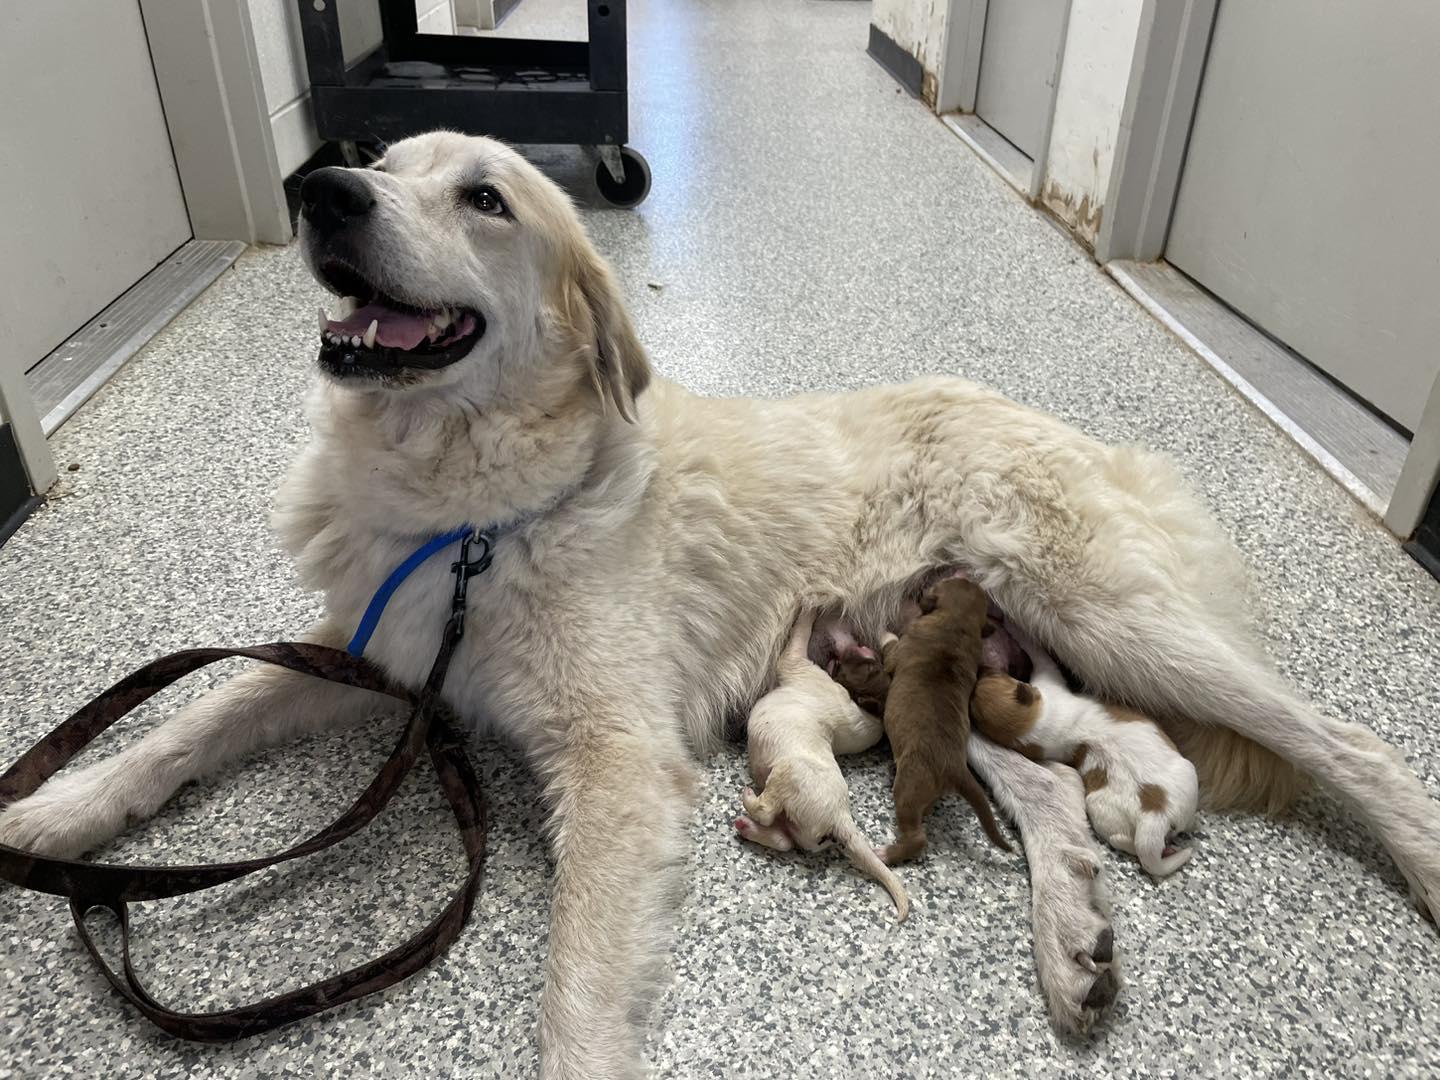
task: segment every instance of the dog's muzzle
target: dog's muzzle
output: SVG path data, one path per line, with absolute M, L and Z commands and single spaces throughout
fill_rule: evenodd
M 320 349 L 318 363 L 332 377 L 411 381 L 417 373 L 443 368 L 466 357 L 487 327 L 482 313 L 471 308 L 446 302 L 414 303 L 392 295 L 402 290 L 373 279 L 363 269 L 363 235 L 377 205 L 371 183 L 361 170 L 322 168 L 308 175 L 301 187 L 301 214 L 306 243 L 317 280 L 342 299 L 332 311 L 319 311 Z

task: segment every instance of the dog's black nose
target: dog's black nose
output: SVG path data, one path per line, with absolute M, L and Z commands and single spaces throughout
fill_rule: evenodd
M 300 194 L 302 214 L 307 222 L 324 233 L 334 232 L 349 222 L 364 217 L 376 205 L 368 180 L 356 171 L 337 167 L 325 167 L 310 173 L 302 183 Z

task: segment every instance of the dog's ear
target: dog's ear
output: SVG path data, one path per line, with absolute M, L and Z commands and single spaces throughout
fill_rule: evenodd
M 585 238 L 575 245 L 569 280 L 565 283 L 564 314 L 576 339 L 576 345 L 592 386 L 606 411 L 613 407 L 621 417 L 632 423 L 636 420 L 636 401 L 651 379 L 651 369 L 625 305 L 621 292 L 608 266 Z

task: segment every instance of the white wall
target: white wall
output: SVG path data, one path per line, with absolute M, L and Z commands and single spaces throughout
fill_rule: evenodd
M 1099 232 L 1144 0 L 1072 0 L 1047 162 L 1041 188 L 1041 201 L 1066 223 L 1084 243 L 1092 247 Z M 940 68 L 944 61 L 944 36 L 951 3 L 969 6 L 972 0 L 873 0 L 872 23 L 920 61 L 925 73 L 925 102 L 933 107 Z
M 922 98 L 929 105 L 934 106 L 944 42 L 944 31 L 950 0 L 872 0 L 871 23 L 919 61 L 924 71 Z
M 1098 235 L 1136 43 L 1143 0 L 1072 0 L 1071 10 L 1044 179 L 1041 188 L 1041 201 L 1067 224 L 1091 248 Z
M 303 43 L 295 0 L 248 0 L 263 88 L 282 176 L 288 176 L 321 146 L 311 118 Z M 377 0 L 333 0 L 339 4 L 342 43 L 347 64 L 359 58 L 380 42 L 382 35 Z M 455 33 L 450 0 L 415 0 L 420 32 L 443 34 Z

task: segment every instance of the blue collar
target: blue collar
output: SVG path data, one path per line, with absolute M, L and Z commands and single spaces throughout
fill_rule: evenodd
M 346 650 L 352 656 L 360 657 L 377 627 L 386 606 L 395 592 L 412 573 L 436 554 L 453 544 L 470 540 L 484 544 L 482 555 L 472 563 L 463 563 L 470 544 L 462 544 L 462 562 L 453 567 L 457 574 L 456 593 L 452 606 L 452 615 L 459 613 L 463 620 L 465 584 L 472 577 L 488 568 L 495 545 L 501 533 L 512 531 L 553 511 L 583 487 L 582 483 L 563 489 L 540 507 L 522 513 L 504 524 L 480 529 L 467 525 L 435 537 L 421 545 L 394 570 L 373 595 Z
M 469 525 L 435 537 L 426 542 L 395 568 L 374 594 L 367 607 L 357 629 L 345 650 L 352 656 L 360 657 L 377 627 L 386 606 L 395 592 L 414 571 L 440 551 L 473 535 L 480 535 Z M 493 547 L 494 530 L 484 533 Z

